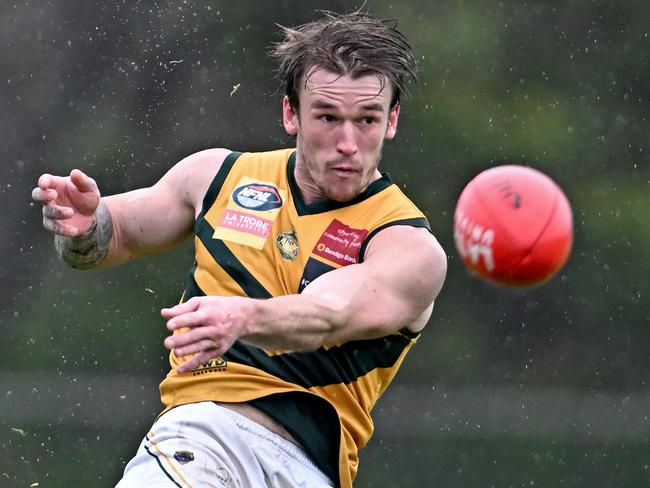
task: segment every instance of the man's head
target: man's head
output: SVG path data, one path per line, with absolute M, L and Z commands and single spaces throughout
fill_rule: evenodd
M 348 75 L 353 78 L 376 73 L 382 86 L 389 85 L 392 91 L 391 108 L 398 104 L 402 93 L 409 94 L 405 82 L 409 78 L 417 82 L 416 69 L 417 65 L 410 45 L 403 35 L 385 22 L 373 16 L 358 11 L 348 14 L 337 14 L 325 11 L 322 18 L 294 28 L 281 27 L 285 39 L 274 45 L 271 53 L 279 62 L 278 73 L 290 103 L 294 110 L 299 111 L 299 91 L 307 82 L 315 67 L 343 76 Z
M 361 194 L 372 182 L 380 177 L 378 166 L 384 141 L 395 136 L 400 109 L 399 98 L 405 90 L 405 77 L 415 78 L 415 61 L 408 43 L 400 33 L 374 17 L 357 12 L 345 15 L 326 14 L 324 18 L 293 29 L 284 28 L 285 40 L 275 46 L 274 54 L 280 60 L 280 71 L 287 92 L 283 102 L 283 123 L 288 134 L 296 136 L 296 161 L 295 178 L 307 203 L 321 199 L 349 201 Z

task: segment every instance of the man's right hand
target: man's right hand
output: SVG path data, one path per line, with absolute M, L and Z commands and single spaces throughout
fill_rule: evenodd
M 55 234 L 54 245 L 64 262 L 75 268 L 84 269 L 113 266 L 167 249 L 191 235 L 205 195 L 223 161 L 231 152 L 226 149 L 215 148 L 198 152 L 185 158 L 174 166 L 153 186 L 101 197 L 95 181 L 78 169 L 72 170 L 69 176 L 42 175 L 32 193 L 32 199 L 43 204 L 43 224 L 45 228 Z
M 91 225 L 100 201 L 100 194 L 96 182 L 80 170 L 75 169 L 71 171 L 70 175 L 65 177 L 44 174 L 39 178 L 37 187 L 32 190 L 32 199 L 43 204 L 43 224 L 46 229 L 56 234 L 71 237 L 80 235 L 87 231 Z

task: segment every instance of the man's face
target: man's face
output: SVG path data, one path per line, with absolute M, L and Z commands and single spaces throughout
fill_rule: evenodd
M 308 73 L 307 83 L 301 86 L 299 93 L 300 109 L 296 114 L 286 98 L 283 102 L 283 119 L 285 128 L 289 134 L 297 136 L 296 180 L 307 203 L 326 198 L 337 201 L 349 201 L 362 193 L 371 182 L 380 177 L 378 166 L 384 139 L 392 139 L 396 133 L 399 105 L 390 110 L 392 90 L 387 84 L 382 90 L 379 78 L 375 75 L 367 75 L 356 78 L 338 75 L 323 69 L 316 69 Z

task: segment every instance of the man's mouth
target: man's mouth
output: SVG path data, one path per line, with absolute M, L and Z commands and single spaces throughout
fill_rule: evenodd
M 338 165 L 330 168 L 332 172 L 333 172 L 338 176 L 344 178 L 348 178 L 357 175 L 360 171 L 354 167 L 350 165 Z

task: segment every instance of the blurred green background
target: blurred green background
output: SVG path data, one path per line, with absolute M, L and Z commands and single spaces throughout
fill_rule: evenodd
M 535 487 L 650 487 L 649 289 L 650 255 L 650 104 L 650 18 L 646 1 L 479 1 L 369 0 L 365 6 L 380 17 L 396 19 L 418 53 L 421 80 L 403 106 L 398 137 L 385 148 L 383 166 L 425 212 L 449 256 L 448 278 L 428 328 L 376 410 L 376 434 L 362 454 L 356 486 Z M 84 272 L 70 270 L 56 259 L 50 237 L 40 226 L 40 209 L 31 204 L 30 192 L 41 172 L 60 174 L 78 166 L 95 177 L 105 195 L 152 184 L 181 157 L 208 147 L 254 150 L 290 145 L 281 127 L 280 98 L 266 46 L 278 39 L 276 24 L 293 25 L 313 19 L 316 9 L 347 10 L 361 6 L 359 1 L 16 1 L 0 2 L 0 194 L 2 198 L 0 253 L 0 487 L 113 487 L 160 407 L 156 386 L 167 370 L 160 308 L 177 302 L 192 260 L 191 243 L 118 269 Z M 485 284 L 467 274 L 455 253 L 452 232 L 453 206 L 465 183 L 483 168 L 506 163 L 528 164 L 546 172 L 562 186 L 573 204 L 576 240 L 570 261 L 552 281 L 532 289 L 508 289 Z

